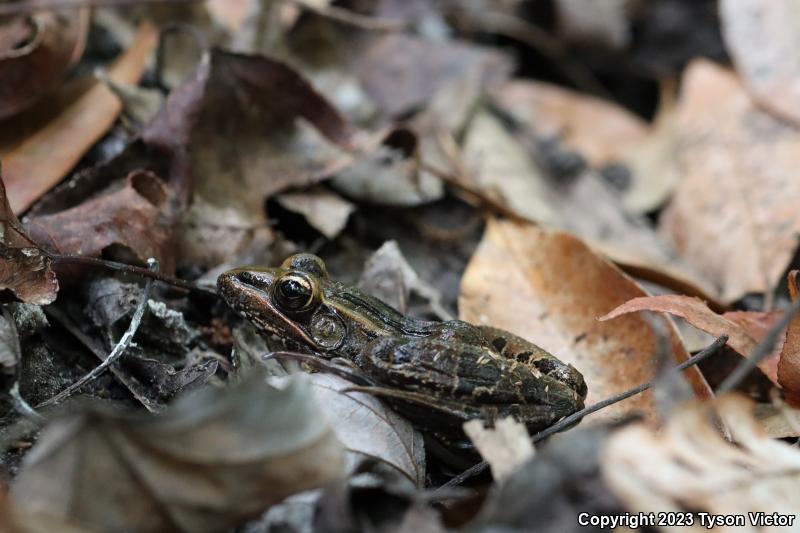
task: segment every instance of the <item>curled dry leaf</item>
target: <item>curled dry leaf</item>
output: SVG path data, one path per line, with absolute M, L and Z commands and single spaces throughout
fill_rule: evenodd
M 732 302 L 751 292 L 763 293 L 771 290 L 783 274 L 797 248 L 800 231 L 800 217 L 796 217 L 796 207 L 800 201 L 800 180 L 796 180 L 795 171 L 800 164 L 800 130 L 757 109 L 733 72 L 703 60 L 696 60 L 685 71 L 678 111 L 679 162 L 682 169 L 682 177 L 673 199 L 664 212 L 660 222 L 661 233 L 683 258 L 717 287 L 723 301 Z
M 335 238 L 344 228 L 351 213 L 356 209 L 355 205 L 335 193 L 322 188 L 317 188 L 306 191 L 282 193 L 275 198 L 285 209 L 299 214 L 303 216 L 309 224 L 329 239 Z
M 5 80 L 0 86 L 0 119 L 6 118 L 17 113 L 30 106 L 41 96 L 56 85 L 65 73 L 82 55 L 88 33 L 90 13 L 88 8 L 54 11 L 41 11 L 0 21 L 0 79 Z
M 163 272 L 173 272 L 175 264 L 175 253 L 171 243 L 172 229 L 180 213 L 175 212 L 177 204 L 171 190 L 156 175 L 146 171 L 139 171 L 129 175 L 121 188 L 107 192 L 62 212 L 33 218 L 27 225 L 33 238 L 47 248 L 59 253 L 100 257 L 104 251 L 113 245 L 123 246 L 142 262 L 153 256 L 160 261 Z
M 800 124 L 800 63 L 797 59 L 800 49 L 797 40 L 797 23 L 800 12 L 795 2 L 771 2 L 767 0 L 721 0 L 719 4 L 722 31 L 727 49 L 750 92 L 762 107 L 779 116 Z
M 737 311 L 718 314 L 713 311 L 702 301 L 697 298 L 679 295 L 660 295 L 635 298 L 619 306 L 600 318 L 600 320 L 609 320 L 628 313 L 643 311 L 653 311 L 669 313 L 681 317 L 693 326 L 713 336 L 728 335 L 728 345 L 743 356 L 750 356 L 757 344 L 767 333 L 772 326 L 780 319 L 782 312 L 755 312 Z M 773 383 L 781 385 L 779 378 L 779 362 L 783 348 L 785 352 L 785 342 L 780 338 L 771 355 L 761 361 L 758 366 Z
M 584 374 L 589 389 L 587 405 L 601 400 L 652 379 L 656 363 L 653 358 L 658 340 L 649 322 L 638 316 L 623 317 L 624 322 L 599 322 L 597 318 L 630 298 L 644 296 L 644 291 L 633 281 L 575 237 L 567 233 L 543 230 L 534 226 L 491 219 L 486 232 L 463 277 L 459 302 L 460 318 L 478 324 L 487 324 L 506 329 L 539 345 L 564 361 L 572 364 Z M 637 408 L 652 413 L 651 396 L 645 393 L 600 412 L 599 417 L 608 418 Z M 671 353 L 677 363 L 689 358 L 672 323 L 663 318 L 669 338 Z M 698 396 L 709 396 L 708 386 L 697 369 L 689 369 L 686 375 Z
M 0 176 L 0 292 L 10 291 L 18 299 L 26 303 L 45 305 L 54 301 L 59 288 L 55 273 L 51 268 L 51 261 L 29 237 L 23 229 L 9 204 L 4 183 Z
M 55 107 L 32 121 L 38 128 L 34 131 L 23 132 L 24 140 L 20 141 L 18 134 L 10 141 L 5 135 L 0 142 L 0 154 L 2 158 L 10 202 L 15 211 L 20 212 L 26 209 L 54 185 L 64 178 L 85 153 L 108 131 L 122 110 L 122 103 L 104 84 L 96 80 L 89 83 L 87 88 L 84 79 L 65 88 L 54 98 L 58 103 Z M 145 21 L 139 28 L 135 39 L 131 45 L 108 70 L 108 76 L 116 82 L 131 84 L 138 82 L 157 40 L 157 30 Z M 14 120 L 28 120 L 27 115 L 21 115 Z
M 777 370 L 777 377 L 780 384 L 784 389 L 787 402 L 794 407 L 800 407 L 800 318 L 794 316 L 787 329 L 785 341 L 781 349 Z M 788 284 L 790 296 L 793 303 L 798 297 L 798 270 L 791 270 L 788 275 Z
M 631 425 L 612 434 L 603 449 L 601 463 L 603 476 L 613 493 L 622 500 L 628 512 L 684 512 L 689 510 L 717 515 L 741 514 L 745 511 L 795 515 L 800 503 L 800 493 L 795 489 L 800 481 L 800 451 L 786 443 L 775 440 L 765 435 L 752 415 L 752 403 L 743 397 L 727 396 L 720 399 L 718 406 L 719 416 L 730 431 L 733 443 L 725 439 L 709 414 L 709 405 L 704 403 L 687 404 L 673 416 L 664 429 L 654 430 L 643 424 Z M 694 524 L 678 528 L 661 527 L 659 531 L 682 531 L 697 533 L 708 530 L 696 519 Z M 781 527 L 756 527 L 746 531 L 788 531 Z
M 207 389 L 183 398 L 163 415 L 140 418 L 96 408 L 56 419 L 46 427 L 34 449 L 27 454 L 11 494 L 18 506 L 35 511 L 44 511 L 61 518 L 78 521 L 98 530 L 175 531 L 210 532 L 232 528 L 291 494 L 319 486 L 341 475 L 343 467 L 343 450 L 321 412 L 312 401 L 307 384 L 293 380 L 283 391 L 269 386 L 256 377 L 233 389 L 219 390 Z
M 397 414 L 374 396 L 364 393 L 345 391 L 354 384 L 344 379 L 330 374 L 317 373 L 309 376 L 314 396 L 332 425 L 333 430 L 351 456 L 351 466 L 356 467 L 362 458 L 376 459 L 389 464 L 419 487 L 423 487 L 425 483 L 425 450 L 422 436 L 407 420 Z

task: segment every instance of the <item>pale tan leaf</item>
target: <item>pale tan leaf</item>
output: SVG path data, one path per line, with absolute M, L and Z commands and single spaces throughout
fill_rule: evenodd
M 698 533 L 709 530 L 700 523 L 699 513 L 738 515 L 748 512 L 781 513 L 796 519 L 796 511 L 800 504 L 800 493 L 796 489 L 800 479 L 800 452 L 794 447 L 766 436 L 752 415 L 752 403 L 743 397 L 729 396 L 720 399 L 718 406 L 719 415 L 731 432 L 733 443 L 727 441 L 716 426 L 708 404 L 702 403 L 687 404 L 674 415 L 665 428 L 656 431 L 643 424 L 634 424 L 612 434 L 602 452 L 602 474 L 608 485 L 629 512 L 684 512 L 689 509 L 693 510 L 694 523 L 681 526 L 658 526 L 657 531 Z M 714 529 L 724 531 L 773 532 L 790 530 L 783 527 L 757 527 L 745 516 L 745 527 Z
M 355 205 L 336 194 L 321 188 L 317 188 L 300 192 L 291 192 L 279 194 L 276 199 L 285 209 L 302 215 L 308 222 L 312 226 L 329 239 L 335 238 L 344 228 L 351 213 L 356 209 Z
M 464 423 L 464 431 L 486 462 L 490 465 L 494 480 L 499 482 L 507 477 L 534 456 L 534 449 L 529 435 L 525 425 L 517 421 L 512 417 L 506 417 L 495 422 L 494 428 L 486 428 L 482 420 L 474 419 Z
M 566 233 L 550 231 L 506 221 L 490 220 L 486 232 L 463 277 L 459 302 L 460 318 L 478 324 L 489 324 L 511 331 L 539 345 L 564 361 L 572 364 L 584 374 L 589 390 L 587 405 L 652 379 L 657 338 L 649 323 L 642 317 L 630 315 L 617 322 L 601 322 L 596 319 L 629 299 L 645 295 L 644 291 L 633 281 L 575 237 Z M 649 413 L 652 408 L 650 394 L 643 394 L 601 412 L 600 417 L 610 418 L 637 408 Z M 664 318 L 669 335 L 672 355 L 677 363 L 688 357 L 672 324 Z M 698 371 L 692 370 L 686 374 L 698 395 L 707 396 L 710 391 Z
M 800 183 L 795 174 L 800 162 L 800 130 L 757 109 L 733 73 L 708 61 L 698 60 L 689 65 L 684 77 L 679 108 L 679 160 L 683 175 L 674 197 L 661 218 L 661 233 L 687 262 L 718 287 L 723 301 L 732 302 L 750 292 L 762 293 L 771 290 L 779 280 L 796 250 L 800 233 L 800 218 L 795 215 L 800 200 Z
M 800 43 L 797 39 L 800 16 L 800 3 L 793 0 L 778 2 L 767 0 L 720 0 L 719 5 L 722 31 L 728 51 L 751 93 L 762 107 L 779 116 L 800 124 Z

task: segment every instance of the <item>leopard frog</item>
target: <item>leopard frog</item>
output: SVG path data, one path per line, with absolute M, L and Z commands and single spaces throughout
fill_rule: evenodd
M 538 431 L 582 408 L 587 391 L 583 377 L 573 366 L 566 364 L 540 347 L 506 331 L 456 320 L 440 322 L 424 321 L 406 316 L 379 300 L 355 288 L 330 279 L 322 259 L 312 254 L 295 254 L 277 268 L 245 267 L 227 271 L 218 278 L 218 291 L 230 307 L 261 330 L 303 346 L 318 358 L 344 360 L 354 368 L 373 392 L 379 395 L 421 429 L 454 438 L 462 436 L 462 422 L 475 418 L 492 419 L 511 415 L 526 425 L 530 431 Z

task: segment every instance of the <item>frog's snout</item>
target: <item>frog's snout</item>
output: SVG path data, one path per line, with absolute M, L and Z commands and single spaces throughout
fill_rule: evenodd
M 583 375 L 577 369 L 571 365 L 554 358 L 545 358 L 534 362 L 534 366 L 540 371 L 546 375 L 563 383 L 571 389 L 575 391 L 581 400 L 585 399 L 588 391 Z

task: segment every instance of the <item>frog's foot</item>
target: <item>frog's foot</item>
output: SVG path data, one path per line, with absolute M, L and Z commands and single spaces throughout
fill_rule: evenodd
M 329 360 L 313 355 L 294 352 L 279 351 L 266 354 L 261 358 L 265 361 L 272 359 L 276 359 L 291 360 L 306 364 L 315 370 L 336 375 L 354 383 L 366 386 L 370 386 L 374 383 L 368 379 L 361 371 L 346 359 L 336 358 Z

